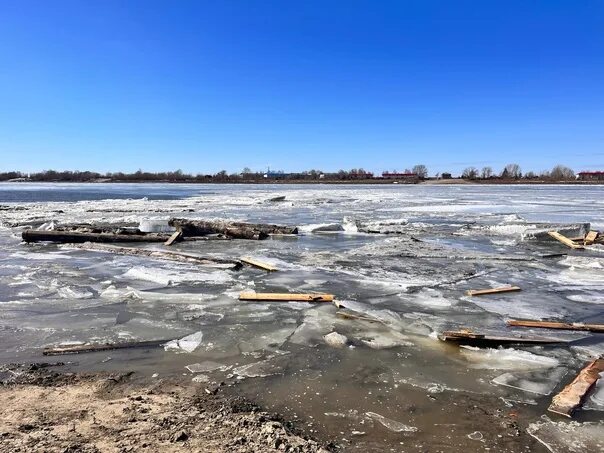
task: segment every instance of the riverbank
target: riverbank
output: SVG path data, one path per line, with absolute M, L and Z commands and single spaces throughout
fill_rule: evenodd
M 150 382 L 141 381 L 132 373 L 59 373 L 52 364 L 2 366 L 0 373 L 0 452 L 105 452 L 109 451 L 132 452 L 188 452 L 285 452 L 326 453 L 330 450 L 299 432 L 294 432 L 288 422 L 276 415 L 265 412 L 244 398 L 224 395 L 218 387 L 210 388 L 189 382 L 185 385 L 174 380 L 155 379 Z

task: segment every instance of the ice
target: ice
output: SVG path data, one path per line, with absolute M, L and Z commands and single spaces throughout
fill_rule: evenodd
M 173 232 L 177 230 L 175 228 L 168 225 L 168 219 L 141 219 L 138 227 L 141 232 L 154 233 L 164 233 Z
M 470 362 L 472 368 L 481 369 L 513 370 L 518 369 L 529 369 L 550 368 L 558 366 L 559 360 L 555 358 L 534 354 L 527 351 L 519 350 L 511 348 L 507 349 L 502 348 L 498 349 L 488 348 L 484 349 L 468 346 L 460 346 L 460 353 L 466 360 Z
M 556 422 L 552 421 L 546 417 L 544 421 L 535 422 L 530 424 L 527 429 L 528 433 L 546 447 L 551 453 L 573 453 L 600 452 L 604 451 L 604 422 L 583 422 L 581 423 L 573 421 L 567 422 Z
M 57 289 L 57 295 L 62 298 L 69 299 L 86 299 L 91 298 L 95 295 L 93 293 L 84 288 L 77 287 L 73 286 L 62 286 Z
M 387 418 L 377 413 L 373 412 L 366 412 L 365 415 L 370 419 L 379 423 L 385 427 L 390 431 L 399 433 L 404 432 L 416 432 L 419 430 L 417 428 L 412 426 L 406 425 L 400 422 Z
M 347 337 L 336 332 L 331 333 L 324 336 L 325 342 L 329 345 L 333 347 L 340 348 L 345 346 L 348 340 Z
M 326 233 L 341 232 L 345 230 L 342 225 L 338 223 L 327 223 L 329 224 L 323 223 L 325 224 L 315 224 L 303 225 L 298 227 L 299 232 L 304 233 Z
M 386 330 L 384 331 L 365 331 L 355 337 L 359 338 L 363 343 L 373 349 L 386 349 L 401 346 L 411 346 L 414 344 L 408 340 L 410 338 L 394 330 Z
M 604 294 L 591 294 L 575 294 L 567 296 L 568 299 L 577 302 L 587 303 L 594 304 L 604 304 Z
M 48 252 L 44 253 L 34 252 L 26 251 L 28 252 L 16 252 L 10 255 L 11 258 L 19 259 L 36 260 L 48 261 L 57 260 L 67 260 L 73 258 L 65 254 L 53 252 Z
M 492 382 L 499 385 L 515 388 L 523 391 L 540 395 L 548 395 L 552 392 L 567 373 L 567 369 L 563 367 L 558 367 L 550 370 L 546 370 L 523 372 L 505 373 L 495 378 Z
M 298 326 L 289 339 L 291 343 L 303 345 L 315 346 L 323 342 L 323 336 L 333 330 L 335 320 L 333 316 L 331 307 L 322 307 L 306 310 L 302 324 Z
M 156 283 L 165 286 L 169 286 L 176 283 L 189 282 L 203 282 L 207 284 L 224 284 L 232 281 L 232 276 L 225 271 L 204 272 L 202 271 L 191 271 L 175 269 L 155 267 L 135 266 L 125 272 L 122 276 L 123 278 L 148 281 Z
M 604 411 L 604 372 L 599 374 L 599 378 L 595 385 L 591 391 L 589 397 L 583 407 L 586 409 Z
M 422 290 L 412 296 L 411 301 L 414 303 L 436 309 L 442 308 L 446 308 L 452 306 L 455 301 L 450 299 L 445 298 L 441 292 L 434 289 L 427 288 Z
M 233 373 L 239 376 L 246 377 L 265 377 L 282 373 L 287 365 L 287 358 L 282 356 L 274 357 L 261 361 L 237 367 L 233 369 Z
M 190 353 L 193 352 L 201 345 L 203 337 L 203 333 L 200 331 L 177 340 L 173 340 L 165 344 L 164 349 L 167 351 L 186 352 Z
M 212 361 L 202 361 L 204 362 L 192 364 L 185 367 L 188 370 L 193 373 L 202 373 L 216 371 L 227 371 L 233 367 L 225 365 L 224 364 Z

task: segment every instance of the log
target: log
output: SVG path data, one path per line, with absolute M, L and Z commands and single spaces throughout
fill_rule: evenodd
M 604 333 L 604 324 L 595 324 L 573 323 L 556 322 L 535 320 L 517 320 L 513 319 L 507 321 L 507 326 L 526 327 L 545 328 L 563 330 L 584 331 Z
M 151 341 L 129 342 L 93 344 L 89 344 L 67 345 L 44 348 L 43 355 L 50 356 L 56 355 L 73 354 L 102 351 L 120 349 L 147 347 L 157 347 L 171 340 L 153 340 Z
M 604 358 L 598 358 L 589 363 L 575 378 L 572 382 L 568 385 L 559 393 L 553 397 L 552 402 L 548 409 L 549 411 L 569 417 L 572 417 L 573 413 L 582 405 L 585 396 L 600 377 L 599 374 L 604 371 Z
M 175 242 L 180 239 L 182 235 L 182 231 L 178 230 L 174 232 L 170 237 L 164 244 L 166 246 L 170 246 Z
M 169 221 L 169 225 L 182 230 L 184 236 L 202 236 L 210 234 L 223 234 L 231 238 L 244 239 L 263 239 L 267 238 L 269 234 L 298 234 L 297 227 L 292 227 L 264 224 L 255 224 L 239 222 L 193 220 L 175 218 Z
M 581 245 L 575 244 L 572 240 L 555 231 L 551 231 L 547 233 L 550 234 L 548 235 L 555 239 L 567 246 L 573 249 L 583 249 L 585 248 Z
M 22 232 L 22 238 L 26 243 L 37 242 L 81 243 L 88 242 L 110 243 L 115 242 L 165 242 L 169 237 L 168 235 L 156 233 L 126 234 L 104 233 L 91 233 L 55 230 L 47 231 L 28 229 Z
M 269 272 L 277 271 L 277 268 L 271 265 L 264 263 L 261 262 L 248 257 L 244 257 L 240 259 L 242 262 L 255 267 L 265 270 Z
M 460 345 L 467 345 L 481 347 L 490 347 L 502 345 L 517 344 L 545 344 L 566 343 L 567 341 L 558 339 L 538 337 L 516 337 L 494 336 L 483 334 L 479 334 L 466 329 L 456 331 L 445 331 L 437 336 L 441 341 L 454 343 Z
M 239 296 L 239 300 L 254 301 L 258 300 L 265 301 L 290 301 L 313 302 L 329 302 L 333 301 L 334 296 L 330 294 L 303 294 L 281 293 L 266 293 L 242 292 Z
M 510 286 L 506 287 L 494 288 L 489 289 L 477 290 L 468 290 L 467 295 L 471 296 L 475 296 L 493 294 L 508 292 L 513 292 L 520 291 L 522 288 L 515 286 Z
M 142 256 L 154 259 L 174 261 L 185 263 L 190 263 L 207 266 L 232 269 L 238 269 L 243 266 L 239 261 L 203 256 L 182 253 L 178 252 L 162 250 L 157 250 L 129 247 L 113 246 L 104 244 L 88 243 L 71 245 L 70 248 L 109 253 L 134 256 Z

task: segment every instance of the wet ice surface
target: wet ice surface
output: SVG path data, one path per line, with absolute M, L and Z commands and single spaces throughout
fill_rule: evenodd
M 575 340 L 569 347 L 517 347 L 509 350 L 458 348 L 438 342 L 434 333 L 464 327 L 499 335 L 511 334 L 504 321 L 511 317 L 604 323 L 604 245 L 574 252 L 553 241 L 534 237 L 549 225 L 591 222 L 592 228 L 604 230 L 604 188 L 597 186 L 347 186 L 93 185 L 0 185 L 0 336 L 2 361 L 39 360 L 42 347 L 68 342 L 166 340 L 165 348 L 113 351 L 72 357 L 80 368 L 129 368 L 148 375 L 185 375 L 199 382 L 234 382 L 241 391 L 308 424 L 310 428 L 340 439 L 352 450 L 367 451 L 394 448 L 420 449 L 420 445 L 455 445 L 475 450 L 477 443 L 506 451 L 497 441 L 497 429 L 470 417 L 450 421 L 442 412 L 458 400 L 461 405 L 469 395 L 491 399 L 504 408 L 512 407 L 539 420 L 551 398 L 593 356 L 604 353 L 604 337 L 582 333 L 525 330 L 521 333 Z M 224 258 L 252 257 L 280 268 L 271 274 L 249 267 L 234 271 L 42 244 L 26 245 L 19 243 L 20 228 L 48 223 L 95 222 L 140 225 L 151 229 L 172 217 L 221 218 L 301 226 L 299 237 L 276 236 L 264 241 L 207 241 L 178 243 L 172 249 Z M 335 304 L 239 302 L 236 295 L 242 290 L 334 293 L 343 309 L 364 316 L 363 320 L 338 317 Z M 604 409 L 601 381 L 578 416 L 582 420 L 600 420 Z M 467 289 L 508 285 L 519 285 L 523 292 L 472 298 L 464 295 Z M 272 203 L 266 200 L 284 194 L 285 202 Z M 551 253 L 568 253 L 559 258 L 540 258 Z M 547 433 L 553 437 L 559 425 L 547 426 Z M 446 424 L 448 438 L 440 438 Z M 567 438 L 556 433 L 556 443 Z

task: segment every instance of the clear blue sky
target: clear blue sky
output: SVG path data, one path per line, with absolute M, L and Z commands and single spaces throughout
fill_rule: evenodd
M 171 170 L 180 168 L 188 172 L 240 171 L 243 167 L 294 170 L 317 168 L 327 171 L 360 167 L 375 171 L 403 169 L 419 162 L 428 165 L 431 174 L 442 171 L 458 172 L 468 165 L 501 167 L 508 162 L 518 162 L 524 170 L 542 170 L 563 162 L 576 170 L 604 168 L 604 1 L 509 0 L 323 1 L 184 1 L 0 0 L 0 170 L 89 169 L 100 171 Z

